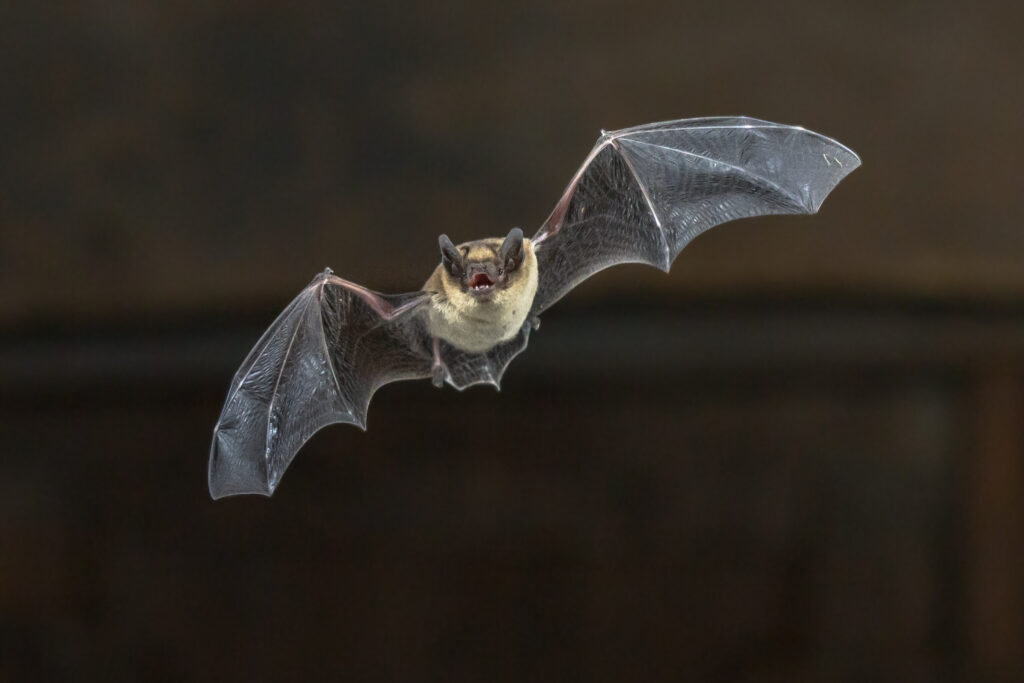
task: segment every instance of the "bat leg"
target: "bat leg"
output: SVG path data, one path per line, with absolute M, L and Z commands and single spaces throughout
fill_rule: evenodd
M 442 388 L 448 373 L 447 369 L 442 360 L 440 354 L 440 339 L 435 337 L 433 340 L 433 362 L 431 370 L 432 380 L 433 385 L 438 388 Z

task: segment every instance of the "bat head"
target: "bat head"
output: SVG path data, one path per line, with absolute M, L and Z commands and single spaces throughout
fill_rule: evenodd
M 439 238 L 443 269 L 446 279 L 464 292 L 482 301 L 487 301 L 498 292 L 513 286 L 522 279 L 521 267 L 525 258 L 524 237 L 521 229 L 514 227 L 505 238 L 492 238 L 474 241 L 455 246 L 444 233 Z

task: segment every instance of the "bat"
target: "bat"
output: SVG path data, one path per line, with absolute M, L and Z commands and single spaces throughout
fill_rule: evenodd
M 743 117 L 716 117 L 653 123 L 602 134 L 537 233 L 529 239 L 516 227 L 505 236 L 455 244 L 445 234 L 439 237 L 441 261 L 419 292 L 383 295 L 324 270 L 290 303 L 257 342 L 234 377 L 213 435 L 208 468 L 208 486 L 213 499 L 236 494 L 272 494 L 298 450 L 316 431 L 331 423 L 351 423 L 365 430 L 369 402 L 377 388 L 394 381 L 429 378 L 440 388 L 445 382 L 459 390 L 480 383 L 497 387 L 511 360 L 526 348 L 531 331 L 539 329 L 541 314 L 588 277 L 614 264 L 646 263 L 667 271 L 682 248 L 705 230 L 732 219 L 772 214 L 814 214 L 834 187 L 861 163 L 857 155 L 839 142 L 806 129 Z

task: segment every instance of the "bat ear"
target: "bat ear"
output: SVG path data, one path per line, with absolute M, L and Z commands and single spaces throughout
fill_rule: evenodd
M 439 235 L 439 243 L 444 267 L 454 276 L 458 277 L 462 269 L 463 263 L 462 255 L 446 234 Z
M 516 268 L 520 264 L 524 256 L 523 233 L 521 229 L 517 227 L 512 229 L 505 239 L 499 250 L 499 255 L 501 259 L 502 263 L 507 263 L 510 259 L 514 261 Z

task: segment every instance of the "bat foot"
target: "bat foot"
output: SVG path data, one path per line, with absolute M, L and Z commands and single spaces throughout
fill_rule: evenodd
M 440 339 L 435 337 L 432 344 L 433 356 L 433 363 L 431 369 L 432 376 L 431 379 L 433 385 L 438 388 L 442 388 L 448 373 L 441 356 Z
M 530 324 L 532 331 L 538 331 L 541 325 L 541 321 L 538 315 L 531 315 L 527 318 L 527 322 Z

